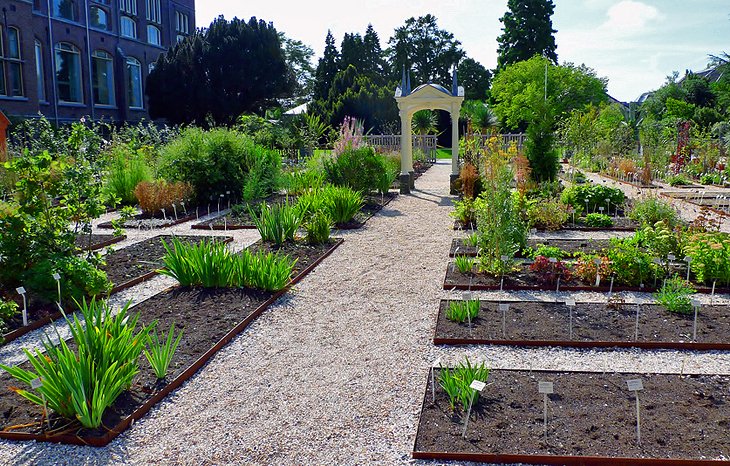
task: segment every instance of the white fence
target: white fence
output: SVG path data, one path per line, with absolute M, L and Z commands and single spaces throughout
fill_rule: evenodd
M 515 143 L 518 151 L 521 152 L 523 151 L 524 143 L 527 138 L 524 133 L 513 133 L 508 134 L 499 134 L 495 136 L 502 138 L 502 149 L 506 151 L 512 143 Z M 475 138 L 480 139 L 480 146 L 482 147 L 486 146 L 487 142 L 492 136 L 491 134 L 484 135 L 477 133 L 470 135 L 471 138 Z
M 387 152 L 400 152 L 400 135 L 366 135 L 365 138 L 367 143 L 379 150 Z M 433 163 L 436 158 L 437 140 L 437 136 L 433 135 L 413 135 L 413 146 L 414 150 L 420 150 L 425 154 L 426 160 Z

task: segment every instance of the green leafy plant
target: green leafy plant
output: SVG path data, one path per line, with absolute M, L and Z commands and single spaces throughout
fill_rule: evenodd
M 666 182 L 671 186 L 679 186 L 688 185 L 692 183 L 685 175 L 681 174 L 673 174 L 666 178 Z
M 78 302 L 83 321 L 74 315 L 73 319 L 66 317 L 76 349 L 76 354 L 59 335 L 60 343 L 55 345 L 48 339 L 42 343 L 46 352 L 23 350 L 34 370 L 27 370 L 20 367 L 0 366 L 14 378 L 30 386 L 33 381 L 40 378 L 43 385 L 35 389 L 14 389 L 16 393 L 33 403 L 49 407 L 59 415 L 65 418 L 79 421 L 84 428 L 95 428 L 100 426 L 104 412 L 132 382 L 135 375 L 139 372 L 138 361 L 153 325 L 136 329 L 139 315 L 128 316 L 129 302 L 115 315 L 105 301 Z
M 692 258 L 691 269 L 696 276 L 699 282 L 708 284 L 714 281 L 727 284 L 730 283 L 730 234 L 718 232 L 706 232 L 693 234 L 689 239 L 685 248 L 685 253 Z
M 659 291 L 654 294 L 656 301 L 663 306 L 670 312 L 684 314 L 692 314 L 692 306 L 690 296 L 697 291 L 687 282 L 676 275 L 667 280 Z
M 534 259 L 539 256 L 543 256 L 549 258 L 553 258 L 561 260 L 569 255 L 567 252 L 556 246 L 552 246 L 541 244 L 537 244 L 535 248 L 530 251 L 526 256 L 527 257 Z
M 149 349 L 144 350 L 145 356 L 158 379 L 164 379 L 167 375 L 170 364 L 183 335 L 182 331 L 178 332 L 177 338 L 174 337 L 175 324 L 173 323 L 165 341 L 161 342 L 158 336 L 156 329 L 148 334 L 148 341 Z
M 622 239 L 612 238 L 610 242 L 610 247 L 606 252 L 606 256 L 612 264 L 611 270 L 615 275 L 615 280 L 617 284 L 632 286 L 637 286 L 641 284 L 645 284 L 650 277 L 654 276 L 653 264 L 651 255 L 646 252 L 636 244 L 628 240 Z
M 309 244 L 323 244 L 329 241 L 331 225 L 332 222 L 327 214 L 323 212 L 316 212 L 307 223 L 305 227 L 306 229 L 306 239 Z
M 635 201 L 628 215 L 631 219 L 640 223 L 642 227 L 649 225 L 654 225 L 660 221 L 664 221 L 669 228 L 673 228 L 681 222 L 677 211 L 668 201 L 651 196 L 643 198 Z
M 470 387 L 473 381 L 477 380 L 485 383 L 488 380 L 490 369 L 486 367 L 484 362 L 478 365 L 472 365 L 469 359 L 465 357 L 465 360 L 452 369 L 440 367 L 439 384 L 446 393 L 449 398 L 450 407 L 454 411 L 459 404 L 466 411 L 470 403 L 475 405 L 478 401 L 479 393 Z
M 260 211 L 258 215 L 250 208 L 249 213 L 260 234 L 263 241 L 271 242 L 278 246 L 287 241 L 294 241 L 296 233 L 301 225 L 303 217 L 299 209 L 287 202 L 282 204 L 266 205 L 261 205 Z
M 383 174 L 388 172 L 387 166 L 383 156 L 376 154 L 372 147 L 365 146 L 360 148 L 347 147 L 340 153 L 332 158 L 324 160 L 324 172 L 327 179 L 332 185 L 349 187 L 353 190 L 366 194 L 377 189 L 383 184 L 382 180 Z
M 7 322 L 17 315 L 18 311 L 18 305 L 13 301 L 6 301 L 0 298 L 0 334 L 6 333 L 7 329 Z M 2 340 L 0 337 L 0 343 Z
M 476 232 L 472 234 L 467 236 L 464 241 L 466 245 L 470 246 L 471 247 L 478 247 L 479 243 L 479 236 Z
M 331 219 L 337 225 L 345 224 L 353 219 L 356 213 L 362 208 L 364 201 L 362 195 L 358 192 L 346 187 L 329 186 L 322 190 L 323 203 L 324 209 Z
M 556 199 L 537 199 L 528 202 L 527 213 L 528 222 L 531 227 L 552 230 L 557 230 L 568 221 L 572 208 L 568 205 Z
M 474 263 L 474 258 L 464 255 L 458 255 L 454 257 L 454 261 L 457 269 L 460 273 L 464 274 L 471 273 Z
M 624 205 L 625 200 L 625 195 L 621 189 L 600 185 L 585 184 L 587 185 L 574 185 L 565 189 L 561 195 L 561 201 L 572 206 L 577 210 L 582 210 L 587 208 L 587 213 L 596 211 L 600 207 L 607 207 L 610 201 L 609 209 L 614 209 L 618 206 Z
M 471 299 L 473 300 L 459 301 L 449 301 L 449 307 L 446 312 L 446 318 L 455 322 L 462 323 L 469 320 L 473 321 L 478 315 L 481 304 L 479 299 Z
M 110 152 L 111 161 L 108 172 L 106 176 L 105 193 L 109 196 L 116 197 L 124 205 L 132 206 L 136 204 L 137 200 L 135 193 L 135 189 L 139 183 L 153 181 L 153 174 L 151 169 L 142 155 L 133 150 L 128 144 L 118 143 L 111 147 Z
M 450 213 L 451 216 L 460 222 L 463 227 L 467 227 L 474 224 L 476 219 L 475 214 L 474 207 L 474 203 L 473 199 L 467 198 L 462 199 L 464 200 L 454 202 L 454 211 Z
M 62 300 L 69 302 L 77 301 L 87 297 L 95 297 L 105 295 L 111 291 L 112 285 L 105 272 L 99 269 L 88 260 L 76 255 L 61 256 L 53 256 L 47 260 L 40 261 L 22 275 L 26 287 L 50 302 L 58 301 L 57 292 L 57 285 L 52 275 L 57 272 L 62 278 L 63 283 L 62 292 Z
M 544 284 L 549 284 L 556 283 L 559 276 L 562 280 L 566 281 L 570 279 L 572 275 L 567 263 L 559 260 L 551 262 L 548 257 L 538 255 L 530 266 L 530 271 L 536 273 L 539 281 Z
M 585 225 L 589 227 L 596 228 L 605 228 L 613 226 L 613 219 L 609 216 L 605 214 L 597 213 L 588 213 L 585 218 Z

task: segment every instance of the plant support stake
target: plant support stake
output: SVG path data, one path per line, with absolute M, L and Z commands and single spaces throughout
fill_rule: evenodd
M 475 380 L 469 385 L 472 390 L 472 396 L 471 396 L 467 414 L 466 417 L 462 434 L 462 437 L 465 438 L 471 411 L 473 405 L 473 401 L 478 392 L 480 392 L 485 388 L 486 384 L 483 382 Z
M 573 338 L 573 313 L 575 306 L 576 305 L 575 300 L 571 299 L 565 301 L 565 303 L 568 308 L 569 312 L 569 339 L 572 340 Z
M 467 316 L 469 332 L 469 333 L 471 337 L 472 332 L 471 311 L 470 313 L 469 303 L 472 299 L 472 292 L 468 292 L 463 294 L 463 299 L 465 303 L 467 311 Z
M 636 408 L 636 429 L 637 441 L 640 446 L 641 444 L 641 431 L 640 410 L 639 391 L 643 390 L 643 383 L 641 379 L 632 379 L 627 381 L 628 390 L 635 392 Z
M 697 338 L 697 325 L 698 313 L 701 306 L 701 303 L 697 300 L 691 300 L 691 303 L 694 311 L 693 332 L 693 341 L 696 342 Z
M 22 296 L 23 302 L 23 309 L 22 314 L 23 326 L 27 326 L 28 325 L 27 314 L 27 307 L 26 292 L 25 288 L 21 286 L 21 287 L 16 288 L 16 292 Z
M 596 266 L 596 274 L 595 287 L 599 287 L 601 278 L 600 275 L 600 266 L 602 262 L 602 258 L 596 258 L 595 260 L 594 258 L 594 263 Z
M 435 404 L 435 369 L 440 366 L 440 358 L 439 358 L 433 362 L 431 369 L 431 383 L 432 399 L 432 403 Z
M 506 316 L 507 312 L 509 309 L 509 304 L 499 304 L 499 309 L 502 313 L 502 322 L 503 338 L 507 339 L 506 338 Z
M 637 303 L 636 308 L 635 326 L 635 330 L 634 341 L 638 341 L 639 323 L 640 308 L 640 304 Z
M 687 255 L 684 259 L 684 260 L 687 264 L 687 268 L 686 281 L 689 281 L 690 277 L 690 266 L 692 261 L 692 257 L 688 256 Z
M 508 256 L 504 255 L 503 254 L 500 258 L 500 259 L 502 263 L 502 267 L 500 285 L 500 291 L 503 291 L 504 275 L 507 261 L 509 260 Z

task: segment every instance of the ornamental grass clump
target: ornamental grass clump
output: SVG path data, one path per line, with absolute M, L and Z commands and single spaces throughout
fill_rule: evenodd
M 473 321 L 478 315 L 480 308 L 480 299 L 471 299 L 473 300 L 459 301 L 449 301 L 449 307 L 446 312 L 446 316 L 449 320 L 460 323 L 468 321 Z
M 286 203 L 270 205 L 262 204 L 258 216 L 253 210 L 249 208 L 249 214 L 258 230 L 261 236 L 263 241 L 273 243 L 278 246 L 282 245 L 285 241 L 294 241 L 296 233 L 301 225 L 303 217 L 301 210 L 286 202 Z
M 321 193 L 324 209 L 331 219 L 337 225 L 345 224 L 351 221 L 364 204 L 364 200 L 362 194 L 347 187 L 327 186 Z
M 175 327 L 173 323 L 165 341 L 161 342 L 156 330 L 155 330 L 148 335 L 148 339 L 149 349 L 144 351 L 145 356 L 158 379 L 164 379 L 167 375 L 170 364 L 183 335 L 182 330 L 178 333 L 177 338 L 174 338 L 174 333 Z
M 476 380 L 487 383 L 490 369 L 485 366 L 484 361 L 479 365 L 472 365 L 467 357 L 465 361 L 461 363 L 453 369 L 440 367 L 439 383 L 446 393 L 449 398 L 449 403 L 452 410 L 456 410 L 457 405 L 461 405 L 466 412 L 470 402 L 476 404 L 480 393 L 470 388 L 471 383 Z
M 468 256 L 464 255 L 457 255 L 454 259 L 455 264 L 460 273 L 464 274 L 471 273 L 474 263 L 474 259 Z
M 27 370 L 20 367 L 0 366 L 14 378 L 29 386 L 40 377 L 41 386 L 34 389 L 13 388 L 16 393 L 33 403 L 42 406 L 46 406 L 62 417 L 80 422 L 83 427 L 95 428 L 101 425 L 104 412 L 118 397 L 125 390 L 131 386 L 133 379 L 139 371 L 138 361 L 147 341 L 147 337 L 154 324 L 137 329 L 139 314 L 128 316 L 129 301 L 115 316 L 107 302 L 93 300 L 87 304 L 85 300 L 78 304 L 83 320 L 74 315 L 73 319 L 65 317 L 71 332 L 72 338 L 77 348 L 75 353 L 55 330 L 61 342 L 55 346 L 48 337 L 43 343 L 45 353 L 39 350 L 31 351 L 23 349 L 34 370 Z
M 323 244 L 329 241 L 331 225 L 332 222 L 327 214 L 323 212 L 316 212 L 307 223 L 305 227 L 306 231 L 306 239 L 309 244 Z

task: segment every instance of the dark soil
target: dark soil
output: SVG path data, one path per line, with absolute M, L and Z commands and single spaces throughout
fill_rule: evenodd
M 336 224 L 335 229 L 345 230 L 358 229 L 364 226 L 368 220 L 374 216 L 378 212 L 392 201 L 398 194 L 394 192 L 389 192 L 383 196 L 377 195 L 370 195 L 366 196 L 364 205 L 351 221 L 343 224 Z
M 145 275 L 162 267 L 162 258 L 166 253 L 162 242 L 163 238 L 170 246 L 172 235 L 160 235 L 112 252 L 104 256 L 106 265 L 102 267 L 115 287 Z M 229 241 L 233 238 L 220 236 L 176 236 L 180 241 L 191 244 L 207 240 L 214 240 Z
M 177 212 L 177 218 L 174 212 L 169 212 L 163 217 L 162 212 L 153 215 L 139 214 L 126 221 L 121 227 L 131 229 L 146 229 L 163 228 L 176 225 L 182 223 L 204 216 L 217 212 L 217 203 L 213 202 L 205 206 L 195 207 L 189 206 L 184 210 Z M 112 222 L 99 223 L 98 228 L 103 229 L 113 229 Z M 221 204 L 221 210 L 227 207 Z
M 203 227 L 208 228 L 212 225 L 215 227 L 225 227 L 231 229 L 241 229 L 245 228 L 252 229 L 256 228 L 254 223 L 248 212 L 247 205 L 254 209 L 261 203 L 265 203 L 271 205 L 278 204 L 282 204 L 288 201 L 292 204 L 296 202 L 296 197 L 276 194 L 263 199 L 256 200 L 246 204 L 242 204 L 234 206 L 234 210 L 223 216 L 218 217 L 194 225 L 195 228 Z
M 489 375 L 488 385 L 479 398 L 471 415 L 466 438 L 462 438 L 464 415 L 462 409 L 452 412 L 445 393 L 436 383 L 436 403 L 432 404 L 430 377 L 425 393 L 415 447 L 415 452 L 437 452 L 491 454 L 558 455 L 690 459 L 728 458 L 727 432 L 730 425 L 729 394 L 730 376 L 689 376 L 652 374 L 541 372 L 494 370 Z M 644 390 L 639 392 L 641 420 L 641 446 L 636 439 L 635 395 L 628 391 L 626 380 L 642 378 Z M 543 396 L 537 392 L 538 381 L 553 381 L 555 393 L 548 396 L 548 442 L 543 435 Z
M 540 244 L 554 247 L 558 247 L 571 255 L 582 252 L 589 253 L 593 253 L 601 251 L 609 246 L 609 240 L 583 239 L 528 239 L 528 247 L 536 248 Z M 461 239 L 453 239 L 449 255 L 453 258 L 458 247 L 458 254 L 472 257 L 476 256 L 477 248 L 466 244 L 465 240 Z
M 471 332 L 467 323 L 460 324 L 446 318 L 449 301 L 441 300 L 434 339 L 497 341 L 570 341 L 570 312 L 565 303 L 531 302 L 510 302 L 505 321 L 505 334 L 502 327 L 503 314 L 499 309 L 498 302 L 482 301 L 479 315 L 472 322 Z M 573 311 L 573 342 L 692 342 L 694 315 L 671 313 L 659 305 L 641 305 L 639 309 L 638 339 L 635 339 L 637 304 L 622 304 L 615 308 L 609 308 L 605 303 L 577 303 Z M 696 342 L 705 343 L 728 344 L 727 337 L 730 333 L 730 313 L 727 306 L 703 306 L 698 314 Z
M 293 259 L 297 259 L 294 269 L 292 278 L 296 278 L 300 273 L 318 259 L 339 241 L 335 238 L 331 238 L 327 243 L 315 245 L 310 245 L 300 239 L 293 243 L 287 242 L 278 247 L 271 243 L 263 242 L 259 240 L 248 248 L 253 252 L 263 251 L 287 255 Z
M 81 249 L 87 251 L 97 250 L 107 246 L 113 244 L 123 241 L 127 237 L 123 235 L 119 236 L 102 234 L 93 234 L 89 235 L 78 235 L 74 244 Z

